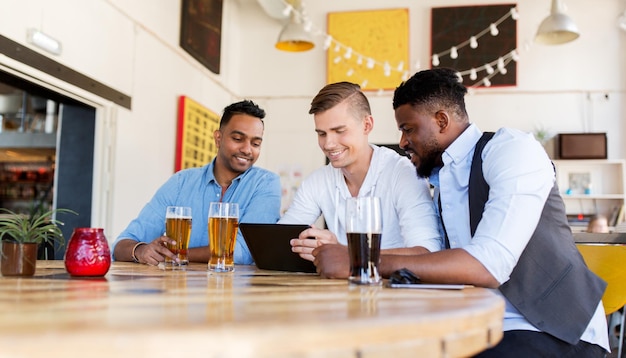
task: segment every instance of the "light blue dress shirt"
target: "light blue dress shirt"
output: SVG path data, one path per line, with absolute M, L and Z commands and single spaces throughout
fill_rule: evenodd
M 281 192 L 280 179 L 278 175 L 262 168 L 252 167 L 234 179 L 222 197 L 222 189 L 215 179 L 213 172 L 215 160 L 203 167 L 182 170 L 176 173 L 158 189 L 154 196 L 144 207 L 139 214 L 118 237 L 114 243 L 113 248 L 121 239 L 130 239 L 138 241 L 150 242 L 165 233 L 165 211 L 167 206 L 187 206 L 192 208 L 192 227 L 189 248 L 208 246 L 208 217 L 209 203 L 219 201 L 239 203 L 240 222 L 259 223 L 276 223 L 280 216 Z M 237 236 L 234 258 L 235 264 L 252 264 L 253 260 L 246 244 L 240 232 Z
M 469 178 L 475 145 L 483 133 L 472 123 L 442 154 L 444 166 L 434 171 L 429 181 L 435 187 L 434 202 L 436 206 L 440 195 L 443 219 L 451 248 L 462 248 L 475 258 L 502 284 L 509 280 L 512 271 L 535 230 L 547 198 L 555 180 L 555 173 L 550 159 L 542 146 L 531 134 L 508 128 L 501 128 L 486 145 L 482 154 L 484 179 L 490 187 L 488 201 L 474 236 L 471 236 L 469 215 L 468 194 Z M 581 339 L 599 345 L 608 350 L 606 320 L 601 302 Z M 506 302 L 503 330 L 539 330 L 533 326 L 502 295 Z

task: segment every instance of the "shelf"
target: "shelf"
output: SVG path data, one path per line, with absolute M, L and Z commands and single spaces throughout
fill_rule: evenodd
M 0 148 L 56 148 L 56 133 L 29 133 L 10 131 L 0 132 Z
M 594 159 L 592 160 L 554 160 L 557 184 L 561 193 L 568 215 L 603 215 L 608 218 L 610 227 L 623 221 L 623 209 L 626 197 L 624 185 L 625 173 L 625 160 L 604 160 Z M 572 230 L 580 231 L 586 230 L 586 226 L 578 223 L 571 226 Z M 584 193 L 591 190 L 590 194 Z

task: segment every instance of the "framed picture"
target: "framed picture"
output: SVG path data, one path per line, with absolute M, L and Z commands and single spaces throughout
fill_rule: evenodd
M 589 194 L 591 189 L 591 173 L 587 172 L 574 173 L 569 173 L 569 187 L 567 193 L 570 194 Z
M 211 71 L 216 74 L 220 74 L 221 36 L 222 14 L 223 0 L 182 0 L 181 22 L 180 35 L 180 46 L 194 58 L 201 63 Z
M 349 44 L 351 48 L 335 47 L 329 48 L 327 52 L 327 83 L 346 81 L 360 84 L 363 90 L 395 89 L 402 81 L 403 72 L 409 69 L 409 16 L 408 9 L 391 9 L 385 10 L 342 12 L 328 13 L 328 33 L 337 41 L 343 44 Z M 395 70 L 386 74 L 382 63 L 375 63 L 375 60 L 384 61 Z
M 215 157 L 217 150 L 214 140 L 213 134 L 219 127 L 220 117 L 216 114 L 188 97 L 184 96 L 180 96 L 179 100 L 177 134 L 175 164 L 175 171 L 188 168 L 203 166 L 211 161 Z
M 482 68 L 485 64 L 497 62 L 499 58 L 507 55 L 517 48 L 517 22 L 510 16 L 506 17 L 517 4 L 508 4 L 477 6 L 445 7 L 431 8 L 431 44 L 432 54 L 447 53 L 439 57 L 440 63 L 437 68 L 445 67 L 463 71 Z M 516 86 L 516 61 L 510 61 L 506 66 L 506 73 L 494 75 L 490 80 L 492 86 Z M 466 87 L 480 82 L 487 72 L 478 70 L 477 80 L 463 80 Z M 506 18 L 495 27 L 498 35 L 491 35 L 491 26 L 504 17 Z M 456 58 L 450 54 L 451 47 L 459 47 Z M 477 37 L 475 49 L 471 44 L 471 37 Z M 491 67 L 498 71 L 496 66 Z

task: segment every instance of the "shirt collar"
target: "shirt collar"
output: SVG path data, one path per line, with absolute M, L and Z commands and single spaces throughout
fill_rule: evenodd
M 214 182 L 219 185 L 215 178 L 214 171 L 215 164 L 216 158 L 214 158 L 206 167 L 206 174 L 205 172 L 207 183 L 209 183 Z M 233 179 L 232 182 L 238 181 L 248 173 L 253 167 L 252 165 L 250 168 Z
M 458 163 L 464 160 L 472 153 L 477 142 L 481 138 L 482 133 L 478 127 L 474 124 L 470 124 L 446 149 L 443 154 L 442 158 L 444 165 L 451 163 Z

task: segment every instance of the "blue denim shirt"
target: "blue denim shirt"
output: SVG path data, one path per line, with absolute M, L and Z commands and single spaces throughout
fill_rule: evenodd
M 262 168 L 252 167 L 234 179 L 222 198 L 222 188 L 216 181 L 213 173 L 214 161 L 202 167 L 182 170 L 176 173 L 160 187 L 152 198 L 144 207 L 139 214 L 118 237 L 114 243 L 113 248 L 121 239 L 130 239 L 138 241 L 150 242 L 165 233 L 165 211 L 167 206 L 188 206 L 192 208 L 192 227 L 189 248 L 208 246 L 208 215 L 209 203 L 217 201 L 234 202 L 239 203 L 240 222 L 261 223 L 276 223 L 280 217 L 281 191 L 280 179 L 278 175 Z M 246 244 L 240 232 L 237 236 L 234 258 L 235 264 L 252 264 L 253 260 Z

